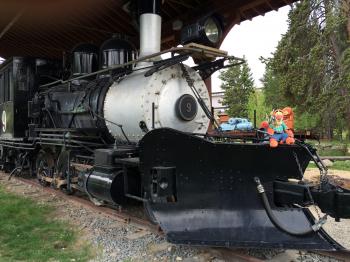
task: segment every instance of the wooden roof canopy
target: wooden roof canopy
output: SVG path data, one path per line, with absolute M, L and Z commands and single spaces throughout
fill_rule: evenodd
M 82 42 L 94 43 L 99 45 L 115 33 L 127 34 L 136 47 L 139 45 L 137 20 L 130 10 L 131 1 L 121 0 L 0 0 L 0 57 L 23 56 L 61 58 L 64 52 L 70 51 L 76 45 Z M 250 19 L 294 2 L 295 0 L 172 0 L 162 0 L 162 49 L 178 45 L 180 32 L 173 29 L 173 21 L 181 21 L 185 25 L 193 22 L 203 16 L 212 12 L 220 14 L 224 19 L 225 25 L 223 39 L 233 26 L 245 20 Z

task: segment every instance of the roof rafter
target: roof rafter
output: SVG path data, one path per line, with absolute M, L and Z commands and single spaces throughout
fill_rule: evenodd
M 25 10 L 25 8 L 22 8 L 13 18 L 5 27 L 1 32 L 0 35 L 0 39 L 11 29 L 14 24 L 15 26 L 15 24 L 22 16 Z

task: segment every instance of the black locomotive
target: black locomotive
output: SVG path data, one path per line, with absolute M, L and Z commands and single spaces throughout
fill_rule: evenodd
M 272 149 L 258 136 L 249 142 L 227 137 L 220 133 L 211 136 L 207 133 L 209 126 L 216 124 L 210 110 L 210 98 L 204 80 L 217 70 L 225 66 L 225 61 L 234 58 L 219 50 L 196 44 L 191 44 L 160 52 L 160 36 L 161 20 L 158 1 L 144 1 L 149 3 L 140 11 L 140 51 L 138 59 L 136 49 L 123 36 L 115 37 L 103 44 L 100 49 L 90 44 L 80 44 L 72 51 L 68 77 L 66 67 L 61 67 L 61 61 L 38 58 L 14 57 L 0 66 L 1 156 L 2 168 L 14 175 L 25 171 L 36 176 L 43 185 L 50 184 L 68 193 L 83 191 L 97 204 L 124 204 L 129 198 L 142 202 L 150 218 L 161 226 L 172 243 L 219 246 L 316 249 L 342 249 L 340 245 L 326 234 L 322 227 L 326 217 L 315 219 L 307 207 L 317 204 L 323 212 L 337 219 L 350 217 L 350 192 L 331 183 L 327 178 L 326 169 L 312 147 L 301 142 Z M 214 32 L 220 24 L 214 15 L 201 19 L 201 38 L 207 35 L 206 44 L 217 40 L 220 31 Z M 310 161 L 314 161 L 320 169 L 322 179 L 318 185 L 303 182 L 303 174 Z M 191 68 L 182 63 L 191 56 L 199 63 Z M 172 56 L 166 60 L 159 57 L 169 52 Z

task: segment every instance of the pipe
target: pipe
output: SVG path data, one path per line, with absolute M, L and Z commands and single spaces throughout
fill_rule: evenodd
M 138 3 L 138 15 L 141 15 L 147 13 L 157 14 L 160 15 L 161 8 L 160 10 L 161 1 L 159 0 L 139 0 Z
M 161 38 L 161 18 L 159 15 L 155 14 L 150 14 L 146 13 L 148 14 L 142 14 L 140 17 L 140 56 L 141 58 L 152 54 L 160 52 Z
M 139 0 L 138 4 L 140 19 L 140 56 L 141 58 L 152 54 L 160 52 L 161 40 L 161 22 L 162 20 L 160 14 L 160 0 Z
M 297 232 L 291 231 L 282 225 L 278 219 L 274 214 L 272 210 L 265 192 L 264 188 L 261 183 L 259 178 L 255 177 L 254 179 L 257 185 L 257 189 L 262 199 L 263 205 L 269 218 L 271 221 L 277 228 L 286 233 L 293 236 L 299 236 L 299 237 L 307 235 L 315 232 L 319 230 L 325 222 L 326 218 L 324 217 L 322 218 L 307 230 Z

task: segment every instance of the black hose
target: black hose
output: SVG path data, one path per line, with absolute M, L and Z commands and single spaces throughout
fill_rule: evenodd
M 304 236 L 315 232 L 315 231 L 310 225 L 310 228 L 306 230 L 298 232 L 291 231 L 284 226 L 280 222 L 273 212 L 269 203 L 267 196 L 263 187 L 261 183 L 260 182 L 259 178 L 255 177 L 254 179 L 258 186 L 258 191 L 261 196 L 262 202 L 268 216 L 271 221 L 277 228 L 286 233 L 293 236 Z
M 291 231 L 284 227 L 277 218 L 274 214 L 272 210 L 265 192 L 261 194 L 263 204 L 267 214 L 273 224 L 279 229 L 291 235 L 298 236 L 302 236 L 314 233 L 314 230 L 311 228 L 304 231 L 297 232 Z

